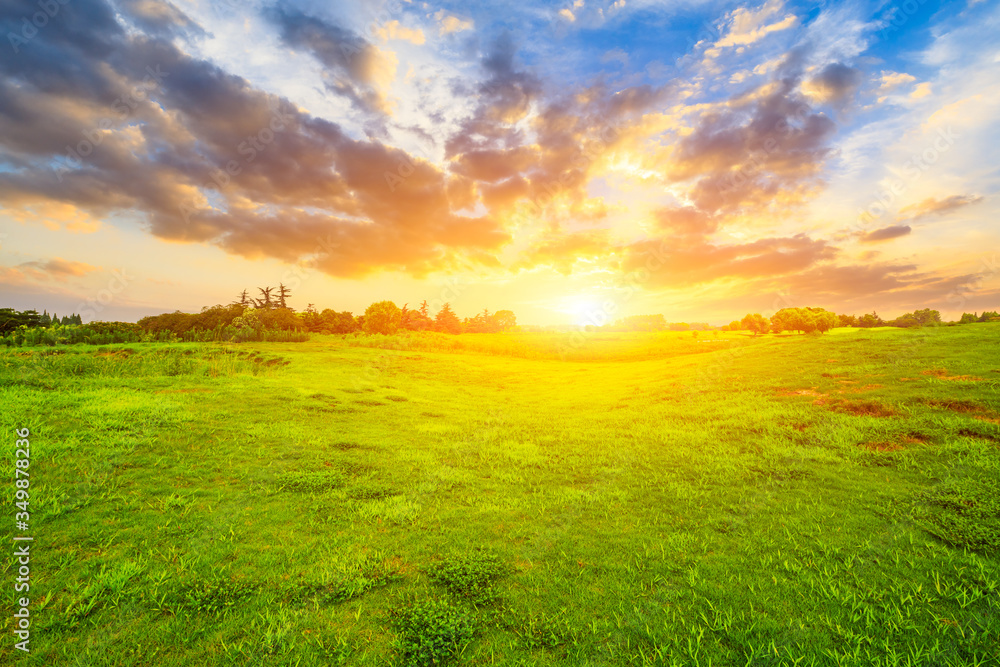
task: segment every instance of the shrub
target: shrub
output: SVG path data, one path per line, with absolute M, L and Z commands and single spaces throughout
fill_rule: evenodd
M 401 655 L 404 664 L 418 666 L 443 664 L 453 659 L 464 644 L 471 640 L 475 633 L 474 621 L 472 615 L 445 600 L 437 599 L 428 599 L 391 612 L 394 625 L 400 634 L 395 646 Z
M 493 586 L 494 582 L 506 574 L 507 569 L 497 556 L 480 552 L 467 555 L 453 556 L 427 567 L 428 576 L 437 583 L 443 585 L 450 593 L 467 598 L 475 604 L 484 604 L 495 600 L 497 596 Z

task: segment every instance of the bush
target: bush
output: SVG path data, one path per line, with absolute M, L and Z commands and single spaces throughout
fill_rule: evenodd
M 471 640 L 475 633 L 474 621 L 472 615 L 444 600 L 431 599 L 414 603 L 400 610 L 392 610 L 393 623 L 400 634 L 395 646 L 403 658 L 403 664 L 419 666 L 443 664 L 453 659 L 464 644 Z
M 446 587 L 449 592 L 466 598 L 475 604 L 484 604 L 494 601 L 497 596 L 493 586 L 494 582 L 506 574 L 507 569 L 497 556 L 481 552 L 462 556 L 454 556 L 432 565 L 427 568 L 428 575 L 433 581 Z

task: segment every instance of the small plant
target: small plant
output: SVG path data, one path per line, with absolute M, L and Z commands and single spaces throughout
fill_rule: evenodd
M 343 486 L 345 481 L 342 473 L 336 470 L 322 470 L 318 471 L 290 471 L 278 476 L 278 484 L 285 489 L 296 491 L 323 491 Z
M 182 585 L 179 589 L 179 598 L 176 603 L 195 612 L 214 613 L 225 612 L 242 602 L 256 593 L 257 587 L 248 582 L 238 582 L 225 579 L 203 580 L 190 584 Z
M 401 633 L 396 642 L 396 647 L 403 660 L 403 664 L 409 666 L 441 665 L 451 661 L 459 651 L 475 634 L 474 620 L 471 614 L 445 600 L 439 599 L 428 599 L 391 612 L 394 627 Z
M 427 569 L 428 576 L 437 583 L 444 586 L 451 593 L 465 598 L 476 604 L 487 604 L 498 598 L 494 586 L 495 581 L 507 574 L 507 568 L 497 556 L 485 553 L 474 553 L 469 555 L 449 557 L 440 562 L 430 565 Z

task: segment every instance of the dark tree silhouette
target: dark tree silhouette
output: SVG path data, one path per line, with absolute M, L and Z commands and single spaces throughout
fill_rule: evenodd
M 279 283 L 279 291 L 277 296 L 278 300 L 278 307 L 283 308 L 288 308 L 287 303 L 287 298 L 291 296 L 291 290 L 282 284 L 284 283 Z
M 258 308 L 272 309 L 275 306 L 272 300 L 271 293 L 274 288 L 270 287 L 258 288 L 263 298 L 260 299 L 256 299 L 256 304 Z

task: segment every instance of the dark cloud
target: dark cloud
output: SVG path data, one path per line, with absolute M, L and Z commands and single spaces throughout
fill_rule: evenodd
M 347 98 L 363 113 L 379 115 L 387 113 L 390 109 L 390 104 L 382 89 L 389 72 L 395 73 L 395 61 L 354 31 L 290 8 L 279 6 L 268 10 L 264 15 L 274 22 L 284 43 L 291 47 L 311 53 L 325 68 L 325 85 L 329 91 Z M 378 126 L 380 133 L 384 133 L 382 126 Z
M 533 101 L 539 98 L 542 92 L 542 81 L 533 74 L 518 67 L 516 60 L 516 45 L 510 33 L 505 32 L 498 36 L 481 59 L 481 65 L 486 77 L 480 84 L 471 87 L 462 82 L 456 82 L 452 91 L 456 97 L 468 95 L 477 97 L 477 105 L 472 115 L 463 121 L 458 129 L 445 144 L 446 158 L 472 151 L 515 148 L 523 143 L 524 138 L 521 132 L 511 126 L 527 115 Z
M 804 88 L 810 96 L 821 102 L 840 105 L 846 102 L 854 93 L 860 85 L 863 77 L 861 71 L 840 63 L 830 63 L 821 69 L 818 74 L 811 78 L 805 83 Z
M 159 37 L 190 36 L 204 36 L 206 33 L 203 28 L 191 19 L 173 4 L 165 0 L 117 0 L 117 4 L 132 23 L 147 34 Z
M 908 235 L 911 233 L 911 227 L 903 225 L 895 225 L 876 230 L 865 234 L 860 238 L 860 242 L 865 243 L 869 243 L 885 241 Z
M 708 215 L 725 217 L 778 211 L 797 205 L 819 182 L 819 173 L 830 150 L 829 143 L 836 129 L 834 122 L 821 112 L 815 111 L 807 101 L 797 93 L 797 77 L 790 75 L 762 87 L 749 96 L 741 95 L 726 108 L 706 113 L 692 132 L 678 142 L 666 166 L 668 182 L 692 182 L 689 196 L 692 204 Z

